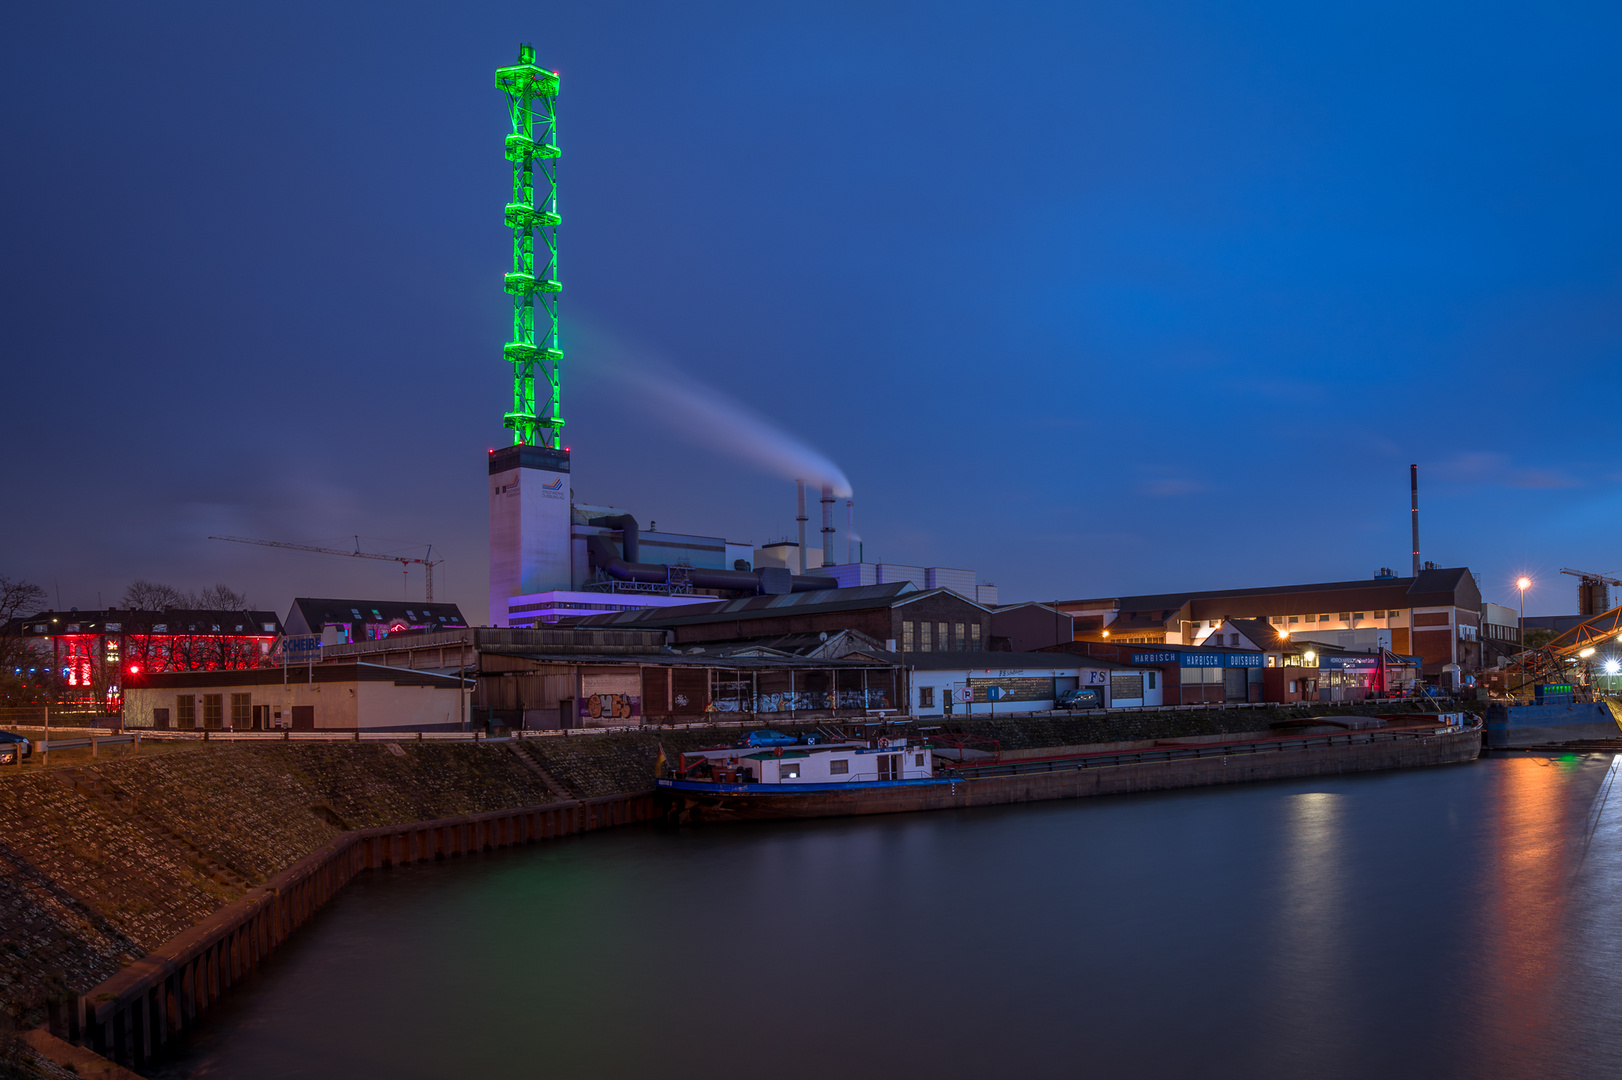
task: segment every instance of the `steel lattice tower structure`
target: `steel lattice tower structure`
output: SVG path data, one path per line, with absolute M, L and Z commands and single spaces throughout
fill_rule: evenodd
M 533 45 L 520 45 L 517 65 L 496 69 L 495 84 L 506 96 L 513 132 L 505 138 L 505 155 L 513 169 L 512 195 L 503 215 L 513 234 L 512 265 L 503 282 L 514 303 L 512 339 L 503 348 L 514 372 L 513 408 L 504 417 L 505 426 L 514 430 L 515 444 L 561 448 L 560 367 L 563 356 L 559 341 L 558 302 L 561 285 L 557 278 L 557 138 L 555 103 L 559 82 L 557 74 L 535 67 Z

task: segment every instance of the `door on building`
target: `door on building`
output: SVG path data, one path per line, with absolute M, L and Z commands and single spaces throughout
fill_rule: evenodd
M 291 709 L 292 730 L 301 731 L 314 731 L 314 706 L 307 706 L 293 705 Z
M 270 725 L 268 720 L 269 706 L 265 705 L 252 705 L 251 729 L 255 731 L 268 730 Z
M 879 755 L 878 762 L 878 780 L 900 780 L 899 755 L 895 754 Z
M 1248 670 L 1243 668 L 1224 668 L 1224 676 L 1225 702 L 1241 702 L 1248 701 Z

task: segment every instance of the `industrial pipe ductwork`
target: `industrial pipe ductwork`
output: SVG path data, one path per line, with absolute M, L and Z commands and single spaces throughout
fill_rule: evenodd
M 588 538 L 588 553 L 592 565 L 614 579 L 655 584 L 671 584 L 674 570 L 679 570 L 681 578 L 694 587 L 732 591 L 745 591 L 766 596 L 839 588 L 838 582 L 831 578 L 792 575 L 787 569 L 770 567 L 747 571 L 737 571 L 703 568 L 674 568 L 664 564 L 637 563 L 620 557 L 603 536 L 595 535 Z M 591 524 L 598 525 L 611 520 L 631 520 L 626 535 L 635 536 L 636 522 L 625 514 L 612 518 L 594 519 Z
M 589 520 L 589 525 L 619 530 L 622 534 L 622 546 L 623 559 L 628 563 L 638 563 L 639 547 L 639 524 L 631 514 L 622 514 L 597 517 Z

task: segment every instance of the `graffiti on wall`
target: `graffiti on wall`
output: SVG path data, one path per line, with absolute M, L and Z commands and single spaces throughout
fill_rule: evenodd
M 623 693 L 599 693 L 583 697 L 580 702 L 580 715 L 583 720 L 612 721 L 633 721 L 641 716 L 641 702 L 639 696 Z

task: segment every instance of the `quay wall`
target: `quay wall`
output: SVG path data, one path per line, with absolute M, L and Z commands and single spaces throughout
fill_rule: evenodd
M 139 1069 L 158 1058 L 238 982 L 248 977 L 267 957 L 361 871 L 484 851 L 653 819 L 657 812 L 650 792 L 577 801 L 557 801 L 544 805 L 354 831 L 335 839 L 128 966 L 71 1003 L 65 1014 L 55 1006 L 48 1011 L 51 1033 L 121 1064 Z

